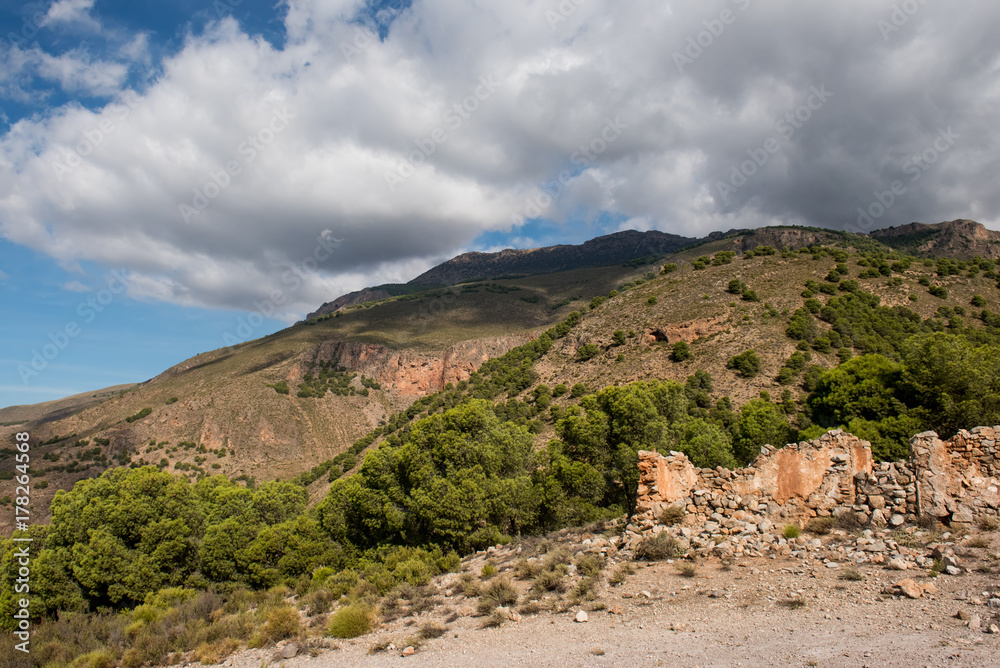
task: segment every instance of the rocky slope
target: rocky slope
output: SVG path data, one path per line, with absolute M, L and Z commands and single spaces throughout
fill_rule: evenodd
M 1000 258 L 1000 232 L 986 229 L 983 225 L 975 221 L 963 219 L 934 224 L 912 223 L 908 225 L 887 228 L 871 232 L 870 237 L 887 245 L 908 252 L 936 256 L 967 258 L 977 256 L 995 259 Z

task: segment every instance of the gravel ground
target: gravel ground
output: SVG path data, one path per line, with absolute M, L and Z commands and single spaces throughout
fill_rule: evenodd
M 645 666 L 799 666 L 844 667 L 1000 666 L 1000 635 L 974 631 L 954 615 L 960 610 L 980 615 L 987 629 L 1000 611 L 985 605 L 985 593 L 1000 589 L 998 576 L 977 571 L 958 577 L 936 577 L 937 594 L 915 600 L 881 594 L 886 587 L 905 577 L 928 583 L 927 571 L 900 573 L 869 564 L 861 568 L 865 581 L 841 580 L 842 569 L 830 568 L 814 560 L 753 558 L 728 569 L 716 560 L 703 563 L 693 578 L 681 577 L 671 563 L 641 564 L 621 587 L 602 587 L 599 601 L 606 609 L 589 611 L 587 623 L 573 621 L 579 608 L 528 615 L 497 628 L 481 628 L 483 618 L 470 615 L 474 601 L 455 594 L 436 610 L 396 620 L 359 639 L 336 642 L 338 649 L 316 650 L 282 662 L 289 668 L 324 668 L 336 666 Z M 453 610 L 461 614 L 440 638 L 424 641 L 410 657 L 400 652 L 422 624 L 442 621 Z M 280 661 L 272 649 L 239 651 L 222 664 L 230 668 L 257 668 Z M 374 645 L 391 642 L 395 647 L 373 654 L 369 652 Z

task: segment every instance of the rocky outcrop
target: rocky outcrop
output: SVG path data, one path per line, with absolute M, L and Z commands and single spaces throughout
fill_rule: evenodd
M 707 337 L 725 330 L 726 326 L 727 316 L 721 315 L 716 317 L 698 319 L 678 324 L 647 328 L 644 332 L 644 343 L 651 344 L 658 342 L 674 343 L 680 341 L 690 343 L 699 338 Z
M 769 246 L 776 249 L 782 249 L 786 247 L 796 249 L 817 244 L 830 243 L 832 235 L 829 231 L 814 229 L 786 227 L 767 227 L 751 231 L 738 238 L 737 242 L 739 250 L 743 251 L 752 250 L 760 246 Z
M 498 337 L 460 342 L 437 353 L 422 353 L 411 349 L 395 350 L 383 345 L 335 341 L 325 342 L 307 352 L 291 372 L 289 380 L 295 381 L 327 359 L 352 371 L 373 378 L 380 383 L 384 390 L 397 392 L 401 394 L 422 396 L 444 389 L 447 383 L 456 383 L 468 379 L 488 358 L 500 356 L 512 349 L 531 340 L 532 336 L 526 335 Z
M 898 527 L 929 514 L 948 524 L 967 527 L 982 517 L 1000 515 L 1000 458 L 996 444 L 1000 427 L 978 427 L 943 442 L 933 431 L 912 437 L 910 461 L 874 463 L 870 443 L 840 430 L 833 430 L 814 440 L 778 448 L 768 445 L 749 467 L 736 470 L 695 468 L 683 453 L 640 452 L 638 498 L 635 521 L 647 529 L 654 527 L 665 508 L 673 506 L 684 510 L 684 525 L 708 533 L 767 533 L 776 521 L 804 523 L 813 517 L 839 517 L 851 513 L 855 523 L 877 527 Z
M 897 249 L 926 255 L 971 258 L 978 255 L 985 258 L 1000 259 L 1000 232 L 986 229 L 983 225 L 975 221 L 966 219 L 959 219 L 935 224 L 914 223 L 871 231 L 870 237 Z

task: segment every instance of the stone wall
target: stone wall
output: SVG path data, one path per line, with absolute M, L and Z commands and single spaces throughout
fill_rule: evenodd
M 910 461 L 874 463 L 870 443 L 838 429 L 813 440 L 778 448 L 768 445 L 749 467 L 736 470 L 695 468 L 683 453 L 660 454 L 646 451 L 639 452 L 640 476 L 636 514 L 630 527 L 635 536 L 655 528 L 664 509 L 671 507 L 683 509 L 683 525 L 698 533 L 743 535 L 768 532 L 777 522 L 803 524 L 813 517 L 840 517 L 853 512 L 852 522 L 875 527 L 899 527 L 928 514 L 951 525 L 968 526 L 984 515 L 1000 515 L 1000 465 L 996 442 L 1000 426 L 963 430 L 946 442 L 930 431 L 912 437 Z

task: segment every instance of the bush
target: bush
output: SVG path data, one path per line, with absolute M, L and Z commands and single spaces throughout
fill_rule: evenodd
M 980 308 L 986 306 L 986 300 L 982 296 L 978 295 L 974 295 L 970 301 L 970 304 L 975 307 Z
M 577 383 L 572 386 L 571 392 L 571 397 L 578 398 L 583 396 L 587 394 L 588 390 L 587 386 L 582 383 Z
M 635 572 L 635 567 L 631 564 L 626 562 L 620 564 L 613 572 L 609 580 L 610 584 L 613 586 L 624 584 L 627 579 L 627 577 Z
M 927 290 L 931 295 L 941 299 L 945 299 L 948 297 L 948 293 L 947 289 L 941 286 L 932 286 Z
M 684 508 L 680 506 L 675 505 L 673 506 L 668 506 L 659 514 L 658 522 L 663 525 L 672 526 L 680 523 L 684 520 L 686 513 Z
M 126 417 L 125 421 L 128 423 L 132 423 L 142 419 L 149 415 L 152 411 L 152 408 L 148 407 L 145 407 L 135 414 L 130 416 Z
M 580 361 L 587 361 L 597 356 L 600 352 L 600 348 L 594 344 L 586 344 L 581 346 L 577 350 L 577 359 Z
M 288 386 L 286 381 L 280 381 L 273 384 L 269 384 L 266 386 L 275 390 L 278 394 L 288 395 L 290 392 L 289 386 Z
M 833 528 L 836 521 L 831 517 L 816 517 L 810 519 L 805 526 L 805 531 L 817 535 L 828 535 Z
M 691 358 L 692 356 L 692 352 L 689 344 L 683 341 L 678 341 L 673 345 L 671 353 L 671 359 L 676 362 L 681 362 Z
M 354 638 L 368 633 L 372 630 L 374 614 L 370 607 L 359 604 L 353 604 L 339 610 L 331 616 L 327 626 L 327 636 L 344 639 Z
M 531 589 L 532 593 L 539 595 L 551 591 L 563 591 L 565 588 L 565 570 L 557 568 L 543 571 L 533 580 Z
M 576 561 L 577 570 L 586 577 L 591 578 L 598 577 L 604 565 L 604 559 L 602 555 L 592 554 L 586 554 L 579 557 Z
M 653 561 L 675 558 L 681 555 L 681 549 L 680 545 L 676 539 L 665 532 L 661 532 L 655 536 L 644 538 L 637 546 L 635 550 L 635 555 L 637 559 L 641 559 Z
M 254 640 L 260 639 L 265 644 L 274 643 L 284 639 L 296 637 L 301 634 L 302 628 L 298 612 L 292 606 L 282 605 L 267 613 L 266 620 Z
M 790 540 L 797 538 L 801 535 L 801 530 L 797 525 L 791 524 L 787 524 L 783 529 L 782 533 L 783 537 Z
M 101 649 L 79 656 L 70 664 L 70 668 L 112 668 L 115 664 L 115 658 L 111 651 L 105 649 Z
M 510 606 L 516 604 L 519 597 L 517 590 L 509 581 L 503 578 L 498 578 L 493 581 L 482 591 L 479 603 L 477 607 L 477 612 L 481 615 L 485 615 L 490 613 L 498 607 L 503 606 Z
M 753 377 L 760 373 L 761 367 L 761 362 L 759 356 L 752 350 L 748 350 L 740 354 L 731 358 L 727 363 L 727 368 L 735 370 L 742 378 L 748 379 Z
M 667 263 L 662 269 L 660 273 L 663 275 L 669 274 L 677 271 L 678 267 L 676 263 Z
M 218 663 L 223 659 L 239 649 L 240 645 L 239 641 L 228 637 L 216 641 L 212 643 L 203 642 L 194 651 L 194 660 L 205 665 L 210 665 Z
M 524 580 L 530 580 L 538 576 L 542 571 L 542 566 L 536 561 L 530 561 L 526 559 L 520 559 L 515 566 L 516 578 Z
M 697 573 L 698 567 L 696 563 L 692 562 L 682 562 L 675 564 L 675 568 L 680 576 L 689 578 L 693 578 Z
M 553 388 L 552 395 L 555 399 L 565 394 L 569 391 L 566 385 L 562 383 L 560 383 Z
M 650 296 L 647 300 L 647 304 L 651 306 L 657 304 L 658 300 L 656 296 Z

